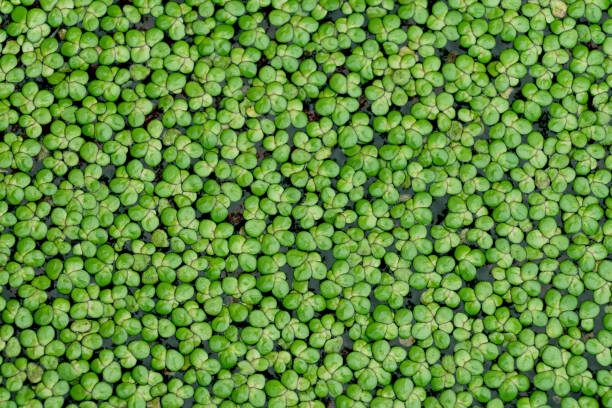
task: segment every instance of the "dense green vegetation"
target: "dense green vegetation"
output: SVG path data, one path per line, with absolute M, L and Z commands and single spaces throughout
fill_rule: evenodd
M 186 0 L 0 0 L 0 408 L 184 408 L 327 408 L 612 407 L 612 260 L 612 154 L 612 20 L 609 0 L 347 0 Z

